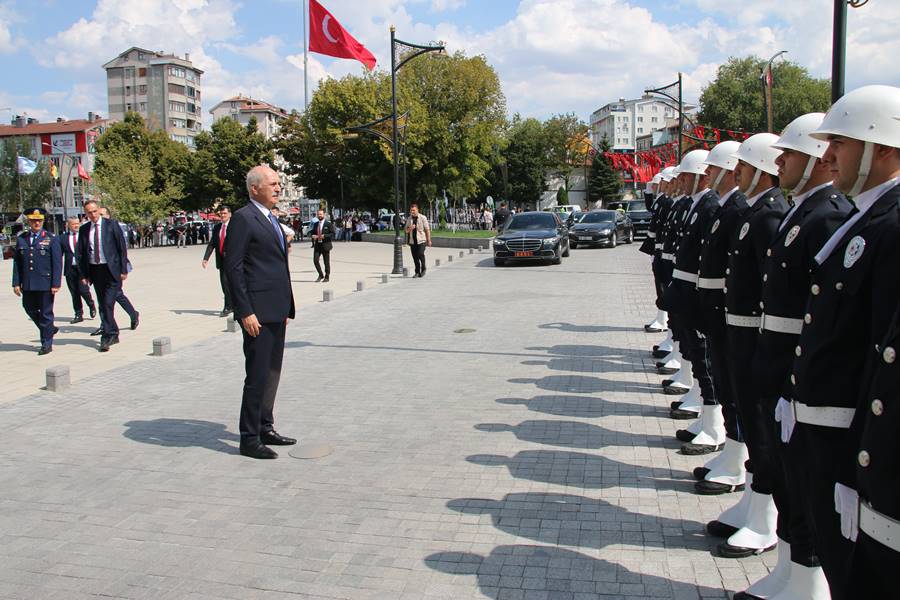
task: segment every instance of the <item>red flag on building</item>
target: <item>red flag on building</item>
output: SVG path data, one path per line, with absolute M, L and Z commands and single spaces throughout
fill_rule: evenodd
M 310 51 L 334 57 L 353 59 L 360 61 L 370 70 L 374 69 L 376 62 L 374 55 L 361 44 L 347 31 L 341 25 L 324 7 L 315 0 L 309 0 L 310 31 L 309 46 Z
M 86 172 L 81 163 L 82 162 L 78 162 L 77 167 L 78 176 L 82 179 L 85 180 L 90 181 L 91 179 L 90 175 Z

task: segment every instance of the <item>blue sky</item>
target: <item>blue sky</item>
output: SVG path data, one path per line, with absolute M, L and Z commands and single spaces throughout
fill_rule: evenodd
M 450 50 L 485 55 L 500 75 L 510 111 L 543 118 L 555 113 L 574 112 L 587 120 L 592 111 L 621 96 L 634 98 L 646 87 L 671 82 L 679 70 L 685 73 L 686 97 L 693 101 L 727 56 L 753 54 L 768 56 L 782 49 L 817 76 L 830 75 L 831 0 L 752 0 L 411 0 L 321 0 L 324 6 L 384 63 L 388 58 L 388 26 L 395 23 L 400 38 L 420 43 L 444 39 Z M 290 109 L 303 106 L 301 0 L 0 0 L 0 59 L 5 67 L 0 96 L 0 118 L 6 121 L 11 114 L 26 113 L 42 120 L 84 116 L 88 110 L 106 114 L 105 80 L 101 65 L 132 45 L 186 54 L 205 72 L 202 84 L 206 111 L 217 101 L 241 91 Z M 900 55 L 900 38 L 894 31 L 900 19 L 900 2 L 882 1 L 849 11 L 848 88 L 870 83 L 900 84 L 900 70 L 894 57 Z M 319 79 L 360 72 L 360 64 L 311 54 L 309 69 L 311 90 Z

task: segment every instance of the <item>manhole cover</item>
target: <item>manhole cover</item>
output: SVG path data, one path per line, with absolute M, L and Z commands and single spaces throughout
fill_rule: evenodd
M 462 329 L 458 329 L 454 330 L 454 333 L 461 334 L 473 333 L 477 330 L 476 329 L 468 328 L 460 328 Z
M 308 443 L 295 446 L 288 452 L 289 456 L 298 459 L 315 459 L 324 457 L 331 454 L 334 448 L 330 445 L 325 443 Z

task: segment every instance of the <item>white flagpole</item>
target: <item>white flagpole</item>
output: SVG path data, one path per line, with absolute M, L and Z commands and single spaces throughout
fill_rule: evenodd
M 304 68 L 304 113 L 308 108 L 308 44 L 307 23 L 308 7 L 307 0 L 301 0 L 301 4 L 303 28 L 303 44 L 304 56 L 303 60 Z

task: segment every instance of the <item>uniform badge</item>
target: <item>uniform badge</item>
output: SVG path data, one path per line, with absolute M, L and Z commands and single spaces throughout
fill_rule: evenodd
M 711 233 L 715 233 L 719 227 L 720 223 L 720 221 L 718 218 L 713 224 L 711 229 Z
M 800 229 L 800 225 L 795 225 L 787 234 L 785 239 L 784 246 L 787 247 L 795 240 L 799 233 Z
M 855 236 L 849 243 L 845 252 L 843 264 L 845 268 L 849 269 L 855 264 L 862 255 L 864 251 L 866 243 L 865 239 L 860 236 Z
M 697 221 L 698 215 L 697 213 L 694 213 L 692 217 L 690 222 L 692 225 Z
M 749 221 L 742 226 L 742 227 L 739 233 L 739 240 L 743 240 L 746 236 L 749 231 L 750 227 Z

